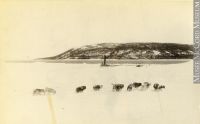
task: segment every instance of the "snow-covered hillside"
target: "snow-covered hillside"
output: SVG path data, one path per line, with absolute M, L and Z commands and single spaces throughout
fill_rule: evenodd
M 192 45 L 183 44 L 167 43 L 127 43 L 123 44 L 117 43 L 100 43 L 102 44 L 92 45 L 87 45 L 79 48 L 73 49 L 71 49 L 65 52 L 55 56 L 44 58 L 47 59 L 100 59 L 103 57 L 102 56 L 106 55 L 108 59 L 191 59 L 193 56 L 193 49 Z

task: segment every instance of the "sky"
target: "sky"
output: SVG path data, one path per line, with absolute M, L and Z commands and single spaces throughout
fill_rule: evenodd
M 0 0 L 0 59 L 8 59 L 10 60 L 21 59 L 25 60 L 57 55 L 67 50 L 67 49 L 81 46 L 89 44 L 93 44 L 105 42 L 119 43 L 134 42 L 160 42 L 181 43 L 192 44 L 192 25 L 193 15 L 192 0 L 25 0 Z

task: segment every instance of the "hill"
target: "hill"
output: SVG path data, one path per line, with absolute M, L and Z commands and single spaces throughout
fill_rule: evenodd
M 55 56 L 43 58 L 42 59 L 56 60 L 63 59 L 102 59 L 102 56 L 106 55 L 108 59 L 192 59 L 193 57 L 193 46 L 191 45 L 186 44 L 166 43 L 103 43 L 99 44 L 93 45 L 88 45 L 78 48 L 74 49 L 70 49 L 65 52 Z

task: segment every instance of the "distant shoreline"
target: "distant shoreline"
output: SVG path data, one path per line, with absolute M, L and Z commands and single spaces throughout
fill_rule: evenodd
M 193 59 L 107 59 L 108 64 L 175 64 L 187 62 L 191 61 Z M 9 63 L 34 63 L 38 62 L 53 63 L 58 63 L 75 64 L 99 64 L 104 60 L 100 59 L 68 59 L 56 60 L 40 59 L 36 59 L 34 60 L 8 60 L 4 62 Z

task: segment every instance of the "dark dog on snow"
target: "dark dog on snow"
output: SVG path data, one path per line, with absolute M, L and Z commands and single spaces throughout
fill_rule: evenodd
M 142 83 L 136 82 L 134 82 L 133 85 L 134 88 L 138 88 L 138 87 L 142 86 Z
M 132 91 L 133 87 L 133 84 L 129 84 L 127 87 L 127 91 Z
M 102 85 L 95 85 L 94 87 L 93 85 L 93 90 L 98 91 L 104 86 Z
M 76 91 L 77 93 L 82 92 L 86 89 L 86 86 L 80 86 L 76 88 Z
M 45 90 L 43 89 L 36 89 L 33 91 L 33 95 L 45 95 Z
M 113 91 L 120 91 L 124 88 L 124 84 L 113 84 Z
M 153 86 L 155 90 L 160 90 L 165 88 L 165 86 L 163 85 L 161 85 L 157 83 L 156 82 Z

